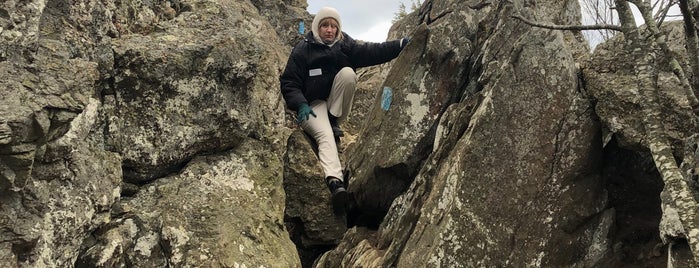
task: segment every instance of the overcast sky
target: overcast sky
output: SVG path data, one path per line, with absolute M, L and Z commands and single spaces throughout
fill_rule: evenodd
M 342 22 L 342 30 L 354 38 L 367 41 L 377 42 L 381 42 L 386 40 L 388 32 L 391 26 L 391 21 L 398 10 L 401 2 L 405 4 L 406 8 L 410 12 L 411 0 L 354 0 L 350 1 L 344 0 L 307 0 L 308 6 L 307 11 L 312 14 L 316 14 L 318 10 L 322 7 L 328 6 L 337 9 L 340 14 Z
M 343 0 L 307 0 L 308 6 L 307 11 L 312 14 L 316 14 L 321 7 L 328 6 L 336 8 L 339 12 L 343 23 L 343 30 L 356 39 L 375 42 L 380 42 L 385 41 L 389 30 L 391 26 L 391 22 L 398 10 L 401 2 L 405 5 L 408 13 L 413 2 L 418 2 L 418 0 L 355 0 L 351 1 Z M 593 40 L 592 45 L 594 47 L 598 41 Z M 680 12 L 676 11 L 670 14 L 676 14 Z M 586 25 L 592 22 L 585 21 Z M 633 4 L 631 8 L 635 11 Z

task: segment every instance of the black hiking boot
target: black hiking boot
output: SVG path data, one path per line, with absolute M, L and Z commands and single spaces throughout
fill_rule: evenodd
M 340 179 L 333 177 L 326 178 L 326 183 L 332 195 L 331 199 L 333 211 L 334 214 L 338 216 L 344 215 L 349 202 L 349 194 L 346 190 L 344 184 Z
M 344 136 L 344 132 L 342 130 L 339 126 L 338 118 L 334 116 L 331 114 L 329 114 L 329 119 L 333 134 L 336 139 Z

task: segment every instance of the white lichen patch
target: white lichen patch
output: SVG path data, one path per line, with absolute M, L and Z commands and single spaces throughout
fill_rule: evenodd
M 187 231 L 181 226 L 177 227 L 167 226 L 162 229 L 162 236 L 163 240 L 168 241 L 172 250 L 170 258 L 170 263 L 175 264 L 179 264 L 183 261 L 184 255 L 184 248 L 189 241 L 190 237 Z
M 601 219 L 597 227 L 594 231 L 591 242 L 586 254 L 585 259 L 588 265 L 585 266 L 591 267 L 595 265 L 594 264 L 599 262 L 604 256 L 608 251 L 610 242 L 608 238 L 609 236 L 609 232 L 614 221 L 614 214 L 613 210 L 606 210 L 602 215 Z
M 120 246 L 123 241 L 120 237 L 113 237 L 116 239 L 110 239 L 108 243 L 100 253 L 100 257 L 98 261 L 97 260 L 97 265 L 103 265 L 109 260 L 113 258 L 117 252 L 117 248 Z
M 463 205 L 459 198 L 455 188 L 460 184 L 458 183 L 461 178 L 459 174 L 463 173 L 459 169 L 459 165 L 450 165 L 450 169 L 446 181 L 444 191 L 441 196 L 438 202 L 437 207 L 439 214 L 443 214 L 449 209 L 453 206 L 460 210 Z
M 159 239 L 157 235 L 153 232 L 149 232 L 148 234 L 139 238 L 136 242 L 136 244 L 134 248 L 134 251 L 145 257 L 149 257 L 151 255 L 152 249 L 156 247 L 158 245 Z
M 680 237 L 684 236 L 685 230 L 681 222 L 678 210 L 672 205 L 663 204 L 661 207 L 662 209 L 662 214 L 659 226 L 660 237 L 663 243 L 667 244 L 669 239 Z
M 113 188 L 111 197 L 113 202 L 119 199 L 121 195 L 121 186 L 115 186 L 117 187 Z
M 539 253 L 536 257 L 536 258 L 532 260 L 528 266 L 529 267 L 542 267 L 542 263 L 543 259 L 545 256 L 546 255 L 544 251 L 540 252 Z
M 70 124 L 70 129 L 60 138 L 56 141 L 60 144 L 76 144 L 80 140 L 84 140 L 87 136 L 94 125 L 97 117 L 100 105 L 100 101 L 94 98 L 90 98 L 88 104 L 84 109 L 82 113 L 78 114 L 75 118 Z
M 131 237 L 135 237 L 138 232 L 138 227 L 133 220 L 133 219 L 130 218 L 123 221 L 125 222 L 123 223 L 126 227 L 128 232 L 128 236 Z
M 410 104 L 409 110 L 410 118 L 410 124 L 412 127 L 412 129 L 417 129 L 420 123 L 427 117 L 429 108 L 426 99 L 426 95 L 422 94 L 410 93 L 405 96 L 406 101 Z
M 126 239 L 132 239 L 136 234 L 138 230 L 136 225 L 132 219 L 128 219 L 123 222 L 122 227 L 115 229 L 111 230 L 106 234 L 108 243 L 104 246 L 99 254 L 99 259 L 97 262 L 98 265 L 103 265 L 117 256 L 123 252 L 122 244 L 124 243 L 124 235 L 127 235 Z
M 553 217 L 549 215 L 549 216 L 546 217 L 543 222 L 545 224 L 551 223 L 553 221 Z M 550 212 L 549 213 L 550 215 Z
M 207 172 L 194 174 L 193 171 L 187 170 L 183 175 L 186 177 L 199 177 L 203 185 L 202 189 L 209 192 L 220 191 L 221 188 L 227 188 L 231 190 L 253 191 L 255 188 L 255 183 L 251 178 L 245 162 L 242 157 L 233 157 L 224 161 L 220 161 L 212 164 Z

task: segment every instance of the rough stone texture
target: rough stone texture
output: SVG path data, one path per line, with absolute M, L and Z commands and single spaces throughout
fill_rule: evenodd
M 7 147 L 3 146 L 2 166 L 3 170 L 3 178 L 10 179 L 10 185 L 4 184 L 0 194 L 0 227 L 2 231 L 0 235 L 1 246 L 0 263 L 3 267 L 62 267 L 71 266 L 75 259 L 83 239 L 100 225 L 109 222 L 110 206 L 119 198 L 121 177 L 120 156 L 107 151 L 86 140 L 97 124 L 99 102 L 91 98 L 83 111 L 70 121 L 64 134 L 54 140 L 46 142 L 39 149 L 32 144 L 24 147 L 33 150 L 27 150 L 24 162 L 18 161 L 14 150 L 5 156 Z M 23 137 L 16 137 L 15 141 L 21 141 Z M 13 125 L 19 122 L 9 120 Z M 42 113 L 38 110 L 34 115 Z
M 650 138 L 643 120 L 645 114 L 642 109 L 642 92 L 654 89 L 640 89 L 636 81 L 631 54 L 624 51 L 624 36 L 620 35 L 597 46 L 595 52 L 585 64 L 583 72 L 588 91 L 596 101 L 595 109 L 603 124 L 605 131 L 605 142 L 610 141 L 614 146 L 626 150 L 639 151 L 642 156 L 624 165 L 646 166 L 647 170 L 655 168 L 649 149 Z M 678 79 L 669 67 L 666 59 L 661 57 L 656 64 L 658 68 L 658 98 L 662 114 L 660 118 L 664 135 L 668 137 L 676 164 L 682 168 L 686 182 L 694 192 L 686 194 L 697 198 L 695 175 L 694 150 L 691 145 L 696 143 L 696 134 L 699 130 L 696 118 L 692 112 L 687 98 Z M 652 209 L 645 207 L 628 211 L 642 210 L 653 211 L 653 214 L 633 218 L 635 212 L 627 213 L 619 221 L 619 226 L 643 226 L 643 218 L 651 220 L 654 226 L 644 232 L 653 238 L 638 239 L 622 246 L 625 251 L 631 248 L 643 248 L 664 246 L 671 247 L 674 265 L 683 266 L 695 266 L 691 252 L 688 248 L 679 218 L 677 208 L 670 201 L 675 199 L 664 191 L 659 198 L 653 197 Z M 664 23 L 662 30 L 667 34 L 668 45 L 685 69 L 689 70 L 684 46 L 683 26 L 681 22 Z M 631 177 L 624 177 L 615 179 L 620 183 L 631 180 L 638 181 L 641 177 L 661 187 L 646 187 L 645 191 L 652 190 L 654 195 L 663 188 L 663 178 L 657 172 Z M 622 241 L 639 235 L 622 232 L 614 239 Z M 647 260 L 647 253 L 645 258 L 639 256 L 637 259 Z M 621 260 L 628 263 L 634 260 Z
M 233 150 L 217 155 L 198 157 L 193 160 L 178 174 L 157 180 L 133 197 L 124 199 L 120 204 L 112 223 L 100 229 L 96 238 L 85 242 L 86 248 L 77 263 L 83 267 L 145 266 L 154 267 L 166 265 L 180 267 L 300 267 L 299 259 L 284 227 L 283 215 L 285 195 L 281 184 L 282 172 L 282 160 L 258 141 L 247 140 Z
M 531 28 L 509 17 L 515 12 L 546 21 L 545 11 L 518 1 L 511 3 L 496 3 L 478 10 L 468 7 L 477 4 L 452 1 L 426 1 L 416 19 L 415 14 L 408 17 L 409 23 L 427 22 L 416 28 L 411 43 L 395 62 L 384 83 L 403 90 L 394 92 L 394 105 L 386 112 L 375 101 L 374 110 L 359 138 L 350 168 L 356 172 L 349 188 L 357 197 L 361 209 L 391 206 L 386 217 L 376 233 L 356 228 L 349 231 L 340 245 L 320 258 L 316 267 L 380 267 L 565 266 L 592 266 L 611 250 L 606 238 L 613 221 L 613 211 L 605 211 L 607 200 L 596 160 L 601 154 L 601 137 L 590 103 L 580 91 L 574 53 L 561 32 Z M 402 192 L 400 181 L 408 190 L 396 200 L 391 199 Z M 580 16 L 562 11 L 555 16 Z M 380 171 L 393 166 L 394 173 Z M 556 6 L 552 1 L 540 6 Z
M 386 212 L 394 198 L 405 190 L 415 176 L 422 162 L 431 149 L 434 138 L 435 123 L 448 104 L 459 97 L 459 90 L 463 85 L 463 80 L 459 79 L 467 72 L 467 62 L 472 52 L 473 45 L 471 40 L 462 37 L 475 34 L 477 19 L 468 12 L 449 12 L 460 4 L 453 3 L 438 10 L 433 6 L 432 12 L 450 14 L 430 24 L 429 29 L 423 25 L 412 34 L 410 42 L 399 58 L 394 61 L 385 81 L 379 89 L 365 126 L 356 145 L 357 150 L 350 153 L 347 166 L 352 172 L 350 192 L 355 193 L 359 207 L 364 213 L 381 215 Z M 384 86 L 393 90 L 391 105 L 388 110 L 383 110 L 380 105 Z M 455 28 L 446 20 L 460 21 L 461 27 Z
M 103 47 L 93 37 L 99 35 L 99 29 L 89 33 L 76 34 L 74 27 L 80 15 L 70 18 L 59 15 L 57 2 L 33 1 L 5 1 L 0 8 L 0 48 L 0 128 L 2 132 L 0 146 L 0 254 L 0 267 L 70 267 L 77 256 L 82 240 L 100 225 L 109 221 L 109 208 L 119 197 L 119 187 L 122 175 L 120 156 L 105 150 L 103 144 L 91 137 L 96 133 L 100 133 L 102 105 L 96 97 L 99 91 L 95 86 L 101 78 L 99 62 L 90 60 Z M 95 17 L 86 20 L 86 25 L 102 20 L 98 11 Z M 56 33 L 57 28 L 52 27 L 52 21 L 60 21 L 62 34 Z M 77 40 L 82 40 L 82 46 L 75 46 Z M 84 46 L 92 49 L 83 50 Z
M 157 23 L 158 31 L 145 35 L 128 35 L 114 41 L 115 67 L 113 95 L 106 95 L 105 102 L 112 107 L 114 113 L 110 117 L 108 143 L 124 156 L 125 175 L 129 181 L 140 182 L 151 180 L 178 169 L 199 152 L 220 150 L 232 147 L 247 137 L 275 140 L 275 127 L 282 125 L 283 106 L 278 93 L 278 74 L 284 58 L 278 48 L 280 43 L 259 41 L 274 37 L 274 31 L 261 15 L 253 16 L 258 11 L 255 7 L 244 3 L 236 4 L 212 1 L 199 1 L 189 4 L 190 12 L 183 12 L 171 20 Z
M 306 11 L 307 5 L 306 1 L 296 0 L 251 0 L 252 4 L 258 8 L 258 12 L 267 19 L 274 28 L 282 41 L 291 47 L 304 38 L 304 34 L 309 31 L 312 22 L 313 16 Z M 304 31 L 300 32 L 300 22 L 304 22 Z
M 628 148 L 645 148 L 643 117 L 639 102 L 640 94 L 635 81 L 635 76 L 630 53 L 623 52 L 624 41 L 623 34 L 597 46 L 594 53 L 583 69 L 588 92 L 592 95 L 597 102 L 595 110 L 602 120 L 608 133 L 617 136 L 621 145 Z M 686 97 L 683 92 L 679 81 L 661 58 L 657 66 L 661 66 L 658 81 L 661 105 L 664 115 L 662 122 L 670 139 L 674 141 L 680 141 L 698 131 L 695 119 Z M 669 45 L 682 63 L 686 64 L 682 23 L 678 22 L 665 23 L 664 30 L 668 32 Z
M 171 1 L 9 0 L 0 4 L 0 149 L 0 267 L 213 267 L 342 267 L 465 267 L 480 266 L 569 267 L 663 265 L 669 248 L 676 266 L 693 266 L 686 243 L 672 237 L 682 232 L 657 226 L 674 226 L 667 216 L 661 222 L 660 180 L 645 147 L 636 91 L 629 81 L 631 72 L 617 40 L 599 46 L 589 63 L 587 49 L 577 34 L 533 28 L 510 17 L 514 14 L 548 23 L 574 23 L 580 20 L 577 1 L 480 1 L 430 0 L 393 27 L 388 39 L 412 36 L 411 43 L 393 63 L 360 71 L 360 87 L 353 115 L 345 125 L 348 135 L 343 141 L 343 157 L 352 176 L 350 187 L 357 201 L 348 218 L 333 218 L 329 210 L 329 199 L 312 146 L 301 132 L 288 127 L 277 80 L 290 48 L 298 39 L 298 22 L 310 23 L 306 0 L 256 1 L 175 0 Z M 694 121 L 673 77 L 664 70 L 660 78 L 666 128 L 685 176 L 696 181 L 698 155 Z M 383 86 L 393 88 L 392 107 L 382 111 L 380 104 Z M 682 62 L 682 43 L 672 43 Z M 668 40 L 682 40 L 675 29 Z
M 305 1 L 286 1 L 258 7 L 247 1 L 135 1 L 9 0 L 0 5 L 0 113 L 0 267 L 139 266 L 187 265 L 268 266 L 291 267 L 300 266 L 296 252 L 284 228 L 281 154 L 289 131 L 283 127 L 283 103 L 278 93 L 278 77 L 286 57 L 282 48 L 293 41 L 290 33 L 299 18 L 308 18 Z M 297 15 L 286 20 L 270 20 L 286 13 Z M 258 10 L 275 6 L 262 16 Z M 119 201 L 120 194 L 129 198 Z
M 341 125 L 345 135 L 341 140 L 339 149 L 344 152 L 344 156 L 351 155 L 354 150 L 358 136 L 367 121 L 369 115 L 373 109 L 374 102 L 381 97 L 383 89 L 382 84 L 394 61 L 389 62 L 381 65 L 358 69 L 357 72 L 358 77 L 357 86 L 355 93 L 352 110 L 348 117 Z
M 291 238 L 296 244 L 305 267 L 309 266 L 319 254 L 331 247 L 338 244 L 346 229 L 346 217 L 334 217 L 330 203 L 330 193 L 327 188 L 318 159 L 312 147 L 310 137 L 304 134 L 302 130 L 298 129 L 292 133 L 287 144 L 287 152 L 284 158 L 284 188 L 287 198 L 285 213 L 285 219 Z

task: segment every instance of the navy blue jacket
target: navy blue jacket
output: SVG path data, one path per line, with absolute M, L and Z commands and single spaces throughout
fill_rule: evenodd
M 385 63 L 397 57 L 401 50 L 400 39 L 381 43 L 359 43 L 343 32 L 344 38 L 336 42 L 332 47 L 318 42 L 313 37 L 313 33 L 309 32 L 304 39 L 295 46 L 288 60 L 284 71 L 280 78 L 281 92 L 288 108 L 296 111 L 303 102 L 309 104 L 315 100 L 327 100 L 335 75 L 344 67 L 358 68 Z

